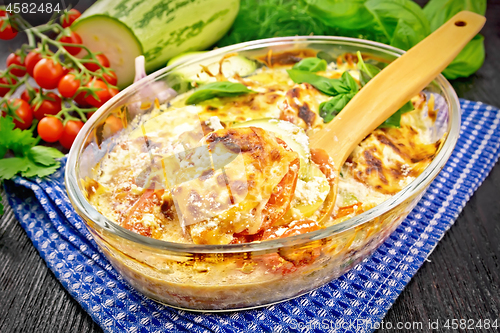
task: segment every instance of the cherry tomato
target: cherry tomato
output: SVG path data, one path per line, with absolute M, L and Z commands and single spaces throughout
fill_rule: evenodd
M 99 88 L 95 90 L 95 94 L 97 95 L 97 100 L 94 96 L 90 95 L 89 95 L 85 98 L 86 102 L 92 106 L 96 107 L 100 107 L 101 106 L 111 98 L 112 96 L 105 83 L 101 80 L 97 79 L 93 79 L 93 80 L 89 82 L 86 86 L 86 87 L 93 88 Z
M 21 57 L 15 53 L 11 53 L 7 58 L 6 62 L 6 66 L 8 67 L 12 65 L 15 65 L 24 67 L 24 65 L 21 61 Z M 26 72 L 26 68 L 13 68 L 9 71 L 14 75 L 20 77 L 24 76 Z
M 105 81 L 114 86 L 116 86 L 117 82 L 117 77 L 114 71 L 110 71 L 110 73 L 108 74 L 103 74 L 103 77 Z
M 39 51 L 38 50 L 34 50 L 30 52 L 29 52 L 27 56 L 25 57 L 25 61 L 24 63 L 26 67 L 26 69 L 29 75 L 33 77 L 33 71 L 35 66 L 42 58 L 41 54 L 37 52 Z
M 31 125 L 33 120 L 33 113 L 31 108 L 29 104 L 25 101 L 21 99 L 14 99 L 12 106 L 17 109 L 15 111 L 16 115 L 21 119 L 21 121 L 14 119 L 13 121 L 16 127 L 21 129 L 24 130 L 30 128 Z
M 7 85 L 15 85 L 17 82 L 17 80 L 13 78 L 9 78 L 3 77 L 4 78 L 0 78 L 0 84 Z M 6 87 L 0 87 L 0 97 L 2 97 L 6 95 L 10 90 L 10 88 Z
M 40 120 L 47 115 L 55 115 L 61 110 L 62 106 L 62 102 L 60 97 L 56 94 L 52 92 L 48 92 L 45 96 L 53 100 L 44 99 L 38 106 L 34 106 L 34 115 L 36 119 Z
M 4 19 L 0 19 L 0 27 L 4 27 L 5 28 L 1 31 L 0 32 L 0 39 L 5 40 L 9 40 L 14 38 L 17 34 L 18 33 L 16 29 L 11 26 L 10 23 L 8 23 L 4 26 L 5 23 L 4 22 L 8 19 L 6 18 L 2 18 Z
M 21 95 L 21 99 L 22 99 L 29 103 L 33 100 L 34 96 L 32 98 L 30 95 L 28 91 L 29 90 L 24 90 L 22 94 Z M 36 93 L 40 91 L 40 89 L 38 88 L 33 88 L 35 92 Z
M 63 68 L 59 63 L 55 63 L 52 59 L 48 58 L 43 58 L 34 66 L 33 76 L 38 85 L 42 88 L 49 89 L 56 89 L 60 80 L 64 75 L 64 71 Z
M 115 88 L 108 88 L 109 94 L 110 92 L 111 97 L 113 97 L 119 93 L 119 90 Z
M 43 140 L 47 142 L 54 142 L 58 141 L 61 137 L 64 129 L 62 122 L 58 119 L 54 117 L 45 117 L 41 119 L 37 126 L 38 133 Z
M 58 89 L 60 93 L 63 97 L 69 98 L 73 97 L 77 90 L 80 86 L 80 80 L 76 79 L 74 74 L 69 73 L 62 77 L 58 84 Z
M 70 36 L 64 36 L 60 38 L 60 42 L 72 44 L 81 45 L 82 44 L 82 40 L 80 36 L 76 33 L 71 31 Z M 79 47 L 64 46 L 65 49 L 72 55 L 77 55 L 81 50 L 81 48 Z
M 74 9 L 71 9 L 65 14 L 61 17 L 61 25 L 65 28 L 70 27 L 73 22 L 81 16 L 81 14 L 78 10 Z
M 85 124 L 81 121 L 77 121 L 69 120 L 64 127 L 63 132 L 59 140 L 59 141 L 64 148 L 70 149 L 78 133 L 83 126 Z
M 97 54 L 96 57 L 99 63 L 104 67 L 109 67 L 110 65 L 108 58 L 103 54 Z M 100 67 L 98 64 L 94 63 L 84 63 L 84 66 L 90 71 L 96 72 L 97 71 L 101 68 Z
M 86 100 L 85 95 L 88 93 L 83 91 L 79 93 L 73 98 L 74 100 L 79 106 L 84 107 L 90 107 L 90 105 Z

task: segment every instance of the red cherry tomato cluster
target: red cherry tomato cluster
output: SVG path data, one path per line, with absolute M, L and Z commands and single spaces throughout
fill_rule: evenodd
M 117 89 L 107 86 L 103 79 L 93 78 L 83 86 L 80 78 L 74 72 L 69 72 L 58 63 L 54 62 L 51 58 L 44 58 L 40 56 L 37 50 L 32 50 L 25 58 L 24 64 L 19 60 L 15 54 L 10 54 L 8 63 L 26 67 L 18 70 L 30 73 L 41 89 L 57 89 L 59 93 L 42 91 L 38 88 L 23 91 L 21 98 L 15 102 L 23 106 L 16 114 L 25 121 L 22 123 L 17 120 L 16 127 L 26 129 L 31 126 L 33 119 L 39 120 L 37 127 L 38 133 L 45 142 L 54 142 L 59 141 L 63 147 L 69 149 L 83 125 L 83 121 L 69 120 L 64 126 L 62 121 L 55 116 L 62 110 L 63 104 L 62 98 L 71 98 L 82 107 L 92 106 L 96 108 L 100 107 L 112 97 L 118 93 Z M 117 82 L 116 74 L 110 70 L 108 74 L 102 75 L 108 84 L 115 86 Z M 109 61 L 105 55 L 99 54 L 96 59 L 105 67 L 109 67 Z M 85 67 L 96 72 L 101 69 L 97 64 L 85 63 Z M 34 95 L 39 95 L 38 102 Z M 90 117 L 91 113 L 86 114 Z
M 43 92 L 39 88 L 35 88 L 30 91 L 26 90 L 21 94 L 21 99 L 15 100 L 14 106 L 20 105 L 15 114 L 24 121 L 15 120 L 16 127 L 26 129 L 32 125 L 33 119 L 39 120 L 37 127 L 38 134 L 45 142 L 54 142 L 59 141 L 63 147 L 69 149 L 84 123 L 82 121 L 68 120 L 64 126 L 62 121 L 55 116 L 62 110 L 63 104 L 62 98 L 71 98 L 82 107 L 92 106 L 96 108 L 100 107 L 112 97 L 118 93 L 117 89 L 107 86 L 103 79 L 93 78 L 83 86 L 81 80 L 75 73 L 70 72 L 58 63 L 49 58 L 44 58 L 40 55 L 38 50 L 32 50 L 21 63 L 21 58 L 13 53 L 9 57 L 7 61 L 8 65 L 15 64 L 19 74 L 22 72 L 30 74 L 42 89 L 58 89 L 59 95 L 54 92 Z M 114 86 L 117 82 L 116 74 L 110 70 L 108 74 L 104 74 L 103 78 L 109 84 Z M 104 54 L 98 54 L 96 57 L 102 66 L 109 67 L 109 61 Z M 94 72 L 100 71 L 100 67 L 96 64 L 90 63 L 84 63 L 85 67 Z M 15 84 L 15 79 L 11 78 L 9 84 Z M 86 114 L 89 118 L 93 112 Z M 24 67 L 24 69 L 17 68 L 17 66 Z M 37 102 L 36 95 L 40 96 Z
M 117 75 L 110 68 L 110 60 L 103 54 L 96 54 L 82 48 L 82 38 L 68 27 L 81 15 L 76 9 L 72 9 L 61 16 L 61 26 L 54 24 L 54 30 L 58 33 L 54 39 L 48 39 L 40 35 L 41 43 L 22 48 L 9 55 L 6 62 L 7 70 L 0 73 L 0 114 L 12 116 L 16 127 L 24 130 L 36 127 L 39 137 L 47 142 L 58 142 L 64 147 L 69 149 L 83 125 L 85 120 L 82 114 L 86 114 L 87 119 L 91 117 L 94 112 L 116 94 Z M 13 38 L 17 33 L 9 24 L 3 24 L 7 28 L 0 32 L 0 38 L 5 39 Z M 19 98 L 10 98 L 14 91 L 23 84 L 27 85 Z M 4 21 L 10 19 L 4 11 L 0 10 L 0 28 Z M 39 87 L 31 87 L 28 83 L 29 75 L 33 78 Z M 11 17 L 14 23 L 16 15 Z M 52 50 L 58 48 L 58 53 Z M 38 31 L 33 27 L 34 32 Z

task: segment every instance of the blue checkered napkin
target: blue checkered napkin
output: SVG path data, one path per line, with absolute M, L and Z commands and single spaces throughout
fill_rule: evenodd
M 419 203 L 402 224 L 372 256 L 338 279 L 299 298 L 261 309 L 221 314 L 203 314 L 171 309 L 146 298 L 127 285 L 102 255 L 81 220 L 71 206 L 64 188 L 62 168 L 48 179 L 27 180 L 19 177 L 5 184 L 10 203 L 18 219 L 39 252 L 55 275 L 69 292 L 106 332 L 163 332 L 167 331 L 210 332 L 287 332 L 291 331 L 310 332 L 336 331 L 341 332 L 372 332 L 403 289 L 452 224 L 470 197 L 487 175 L 500 155 L 500 110 L 481 103 L 462 100 L 463 120 L 460 137 L 456 148 L 444 169 L 434 181 Z

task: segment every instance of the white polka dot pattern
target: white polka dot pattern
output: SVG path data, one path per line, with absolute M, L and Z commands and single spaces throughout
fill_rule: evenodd
M 461 134 L 454 152 L 444 169 L 433 182 L 420 202 L 399 227 L 373 255 L 336 280 L 301 297 L 261 309 L 221 314 L 201 314 L 172 309 L 157 303 L 141 295 L 123 281 L 100 252 L 83 223 L 71 206 L 65 192 L 62 169 L 49 178 L 31 180 L 19 178 L 4 183 L 9 201 L 17 217 L 48 266 L 69 292 L 106 332 L 138 332 L 142 333 L 171 331 L 204 332 L 322 332 L 326 329 L 334 330 L 336 325 L 343 327 L 342 332 L 370 332 L 369 326 L 349 327 L 348 323 L 364 320 L 373 323 L 380 321 L 405 286 L 453 223 L 468 200 L 487 175 L 497 160 L 500 153 L 500 110 L 482 103 L 461 100 L 463 115 Z

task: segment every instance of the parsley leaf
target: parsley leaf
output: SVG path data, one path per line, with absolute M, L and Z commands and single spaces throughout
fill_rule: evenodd
M 27 156 L 32 160 L 37 163 L 46 166 L 50 166 L 54 164 L 54 158 L 60 158 L 64 156 L 60 151 L 54 148 L 43 146 L 34 146 L 27 152 Z
M 12 158 L 2 159 L 0 161 L 0 179 L 9 179 L 13 177 L 19 172 L 23 172 L 27 170 L 28 169 L 28 165 L 26 162 L 25 158 L 17 157 Z
M 8 149 L 5 146 L 1 145 L 0 146 L 0 159 L 4 157 L 7 152 Z
M 16 156 L 23 155 L 25 151 L 29 149 L 36 144 L 37 140 L 33 137 L 33 133 L 28 130 L 23 130 L 16 128 L 13 122 L 13 118 L 9 116 L 5 117 L 0 117 L 0 146 L 4 148 L 1 149 L 9 149 L 13 151 Z
M 38 141 L 30 130 L 22 130 L 15 128 L 12 117 L 9 116 L 5 117 L 0 117 L 0 155 L 3 157 L 8 150 L 11 150 L 16 157 L 10 158 L 0 158 L 0 180 L 9 179 L 20 173 L 23 177 L 32 177 L 36 176 L 43 177 L 51 174 L 59 168 L 60 164 L 56 159 L 64 156 L 61 152 L 54 148 L 42 146 L 35 146 Z
M 25 158 L 25 162 L 27 166 L 27 170 L 22 172 L 21 175 L 28 178 L 37 176 L 40 177 L 44 177 L 49 175 L 55 172 L 60 166 L 60 162 L 58 161 L 54 161 L 54 164 L 49 166 L 45 166 L 40 164 L 38 164 L 31 160 L 27 158 Z

